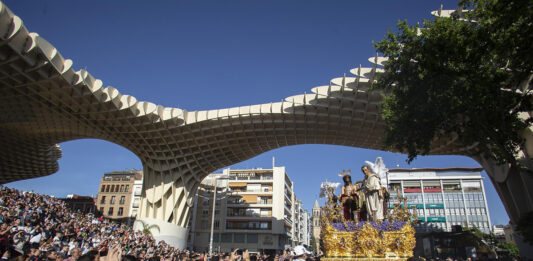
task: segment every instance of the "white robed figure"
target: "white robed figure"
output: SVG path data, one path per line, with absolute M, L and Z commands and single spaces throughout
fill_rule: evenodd
M 365 193 L 367 216 L 367 220 L 372 221 L 383 221 L 384 217 L 384 196 L 382 188 L 388 185 L 381 182 L 383 181 L 387 184 L 386 174 L 387 170 L 380 156 L 376 159 L 376 163 L 373 163 L 366 161 L 367 165 L 363 166 L 361 169 L 365 175 L 365 179 L 362 188 Z
M 381 157 L 377 157 L 375 163 L 373 163 L 369 161 L 365 161 L 365 162 L 372 172 L 373 173 L 377 175 L 380 179 L 381 184 L 382 188 L 387 188 L 388 186 L 388 178 L 387 176 L 388 170 L 385 165 L 383 160 Z

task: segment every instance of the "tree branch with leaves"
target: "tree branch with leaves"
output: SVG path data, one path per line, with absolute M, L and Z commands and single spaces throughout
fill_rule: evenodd
M 151 229 L 157 229 L 158 232 L 160 232 L 160 227 L 156 224 L 149 224 L 146 222 L 142 220 L 136 220 L 136 222 L 140 223 L 142 227 L 141 231 L 146 235 L 152 235 Z
M 390 95 L 385 97 L 382 106 L 382 116 L 387 124 L 385 142 L 387 146 L 407 152 L 409 162 L 419 155 L 428 155 L 435 139 L 456 137 L 459 144 L 465 147 L 475 147 L 479 156 L 492 159 L 501 164 L 510 164 L 515 167 L 521 167 L 518 158 L 523 149 L 524 140 L 520 133 L 531 126 L 532 118 L 528 115 L 533 108 L 531 91 L 533 72 L 533 1 L 489 0 L 461 1 L 458 11 L 468 7 L 471 11 L 457 12 L 450 17 L 438 17 L 424 21 L 422 25 L 408 25 L 405 20 L 398 23 L 396 32 L 389 31 L 382 41 L 375 44 L 376 50 L 389 58 L 384 66 L 385 72 L 378 77 L 374 88 L 386 90 Z

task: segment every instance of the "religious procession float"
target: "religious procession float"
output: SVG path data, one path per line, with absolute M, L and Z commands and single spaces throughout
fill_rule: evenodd
M 344 183 L 341 187 L 340 197 L 334 194 L 340 184 L 326 181 L 321 184 L 320 196 L 326 199 L 325 206 L 321 207 L 320 220 L 321 229 L 320 240 L 320 248 L 327 261 L 340 260 L 406 260 L 413 256 L 413 250 L 415 246 L 415 231 L 412 224 L 417 221 L 416 210 L 407 209 L 406 199 L 398 197 L 398 202 L 389 209 L 388 172 L 380 156 L 375 163 L 367 162 L 361 169 L 365 178 L 352 183 L 350 171 L 344 171 L 340 175 Z

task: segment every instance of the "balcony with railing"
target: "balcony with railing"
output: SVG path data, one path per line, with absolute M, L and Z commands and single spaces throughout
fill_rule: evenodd
M 289 206 L 285 205 L 284 207 L 286 215 L 288 213 L 292 213 L 291 208 Z
M 233 207 L 231 207 L 227 209 L 227 216 L 230 217 L 271 217 L 272 212 L 270 208 L 245 208 L 241 207 L 237 208 Z
M 263 187 L 261 188 L 262 192 L 272 192 L 272 187 Z
M 227 216 L 229 217 L 233 217 L 237 216 L 242 217 L 259 217 L 260 215 L 260 214 L 257 209 L 256 211 L 255 211 L 244 208 L 228 208 L 227 211 Z
M 230 174 L 229 180 L 234 181 L 272 181 L 273 179 L 273 174 L 271 173 L 256 173 L 252 175 L 244 175 L 234 174 Z
M 272 204 L 272 200 L 271 198 L 269 199 L 264 199 L 258 200 L 257 204 L 270 205 Z
M 226 229 L 229 230 L 268 230 L 272 229 L 272 225 L 270 221 L 229 221 L 229 219 L 226 223 Z
M 291 220 L 288 216 L 287 216 L 285 216 L 284 219 L 291 227 L 293 224 L 292 218 Z
M 230 197 L 229 199 L 228 197 L 227 204 L 241 204 L 245 203 L 245 202 L 242 197 Z
M 232 218 L 232 217 L 236 217 L 243 218 L 243 217 L 250 218 L 268 218 L 273 217 L 268 213 L 244 213 L 246 214 L 240 213 L 227 213 L 227 217 Z

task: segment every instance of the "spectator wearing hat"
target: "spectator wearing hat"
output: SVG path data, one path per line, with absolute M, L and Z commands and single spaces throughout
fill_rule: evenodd
M 302 245 L 297 245 L 299 246 L 295 246 L 292 250 L 291 253 L 293 257 L 293 260 L 297 260 L 304 261 L 308 258 L 308 255 L 312 254 L 312 252 L 308 250 Z

